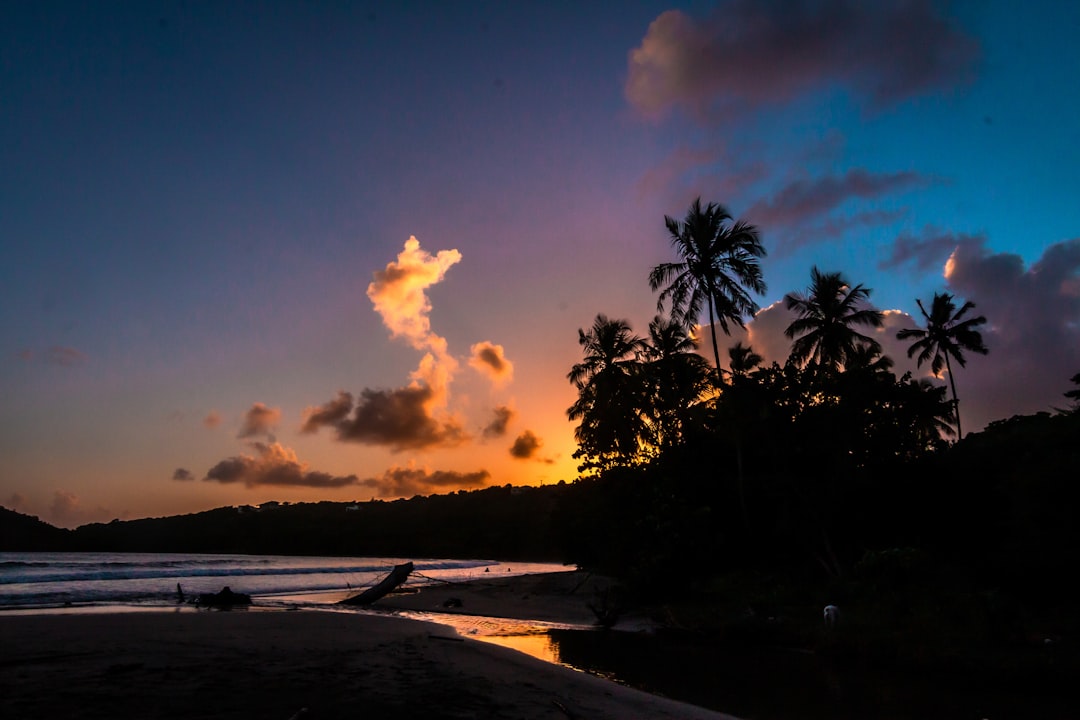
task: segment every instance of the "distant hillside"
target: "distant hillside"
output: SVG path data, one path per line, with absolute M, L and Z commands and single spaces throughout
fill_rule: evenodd
M 567 487 L 503 487 L 385 502 L 347 503 L 326 502 L 289 504 L 265 503 L 261 506 L 226 507 L 195 514 L 85 525 L 72 531 L 59 530 L 37 520 L 6 511 L 10 515 L 35 523 L 36 533 L 20 529 L 24 526 L 0 516 L 1 536 L 25 538 L 17 550 L 69 549 L 75 551 L 141 552 L 175 552 L 422 557 L 478 557 L 513 560 L 558 561 L 564 556 L 551 522 L 557 501 Z
M 19 551 L 56 551 L 68 549 L 70 543 L 70 531 L 54 527 L 40 520 L 36 517 L 19 513 L 0 506 L 0 551 L 14 552 Z

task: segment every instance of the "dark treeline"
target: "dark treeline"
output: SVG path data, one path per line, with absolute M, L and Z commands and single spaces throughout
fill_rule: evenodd
M 760 406 L 745 415 L 738 434 L 720 434 L 706 421 L 677 447 L 640 466 L 610 468 L 573 483 L 540 487 L 499 487 L 386 502 L 276 504 L 222 508 L 193 514 L 85 525 L 70 531 L 0 507 L 0 551 L 182 552 L 427 557 L 470 557 L 567 562 L 622 576 L 630 583 L 646 586 L 679 576 L 676 592 L 707 585 L 716 576 L 731 572 L 782 571 L 796 577 L 840 582 L 928 580 L 947 571 L 976 586 L 1007 593 L 1028 603 L 1068 603 L 1072 569 L 1080 558 L 1080 523 L 1074 522 L 1080 494 L 1075 478 L 1080 462 L 1080 413 L 1045 413 L 996 422 L 958 443 L 903 457 L 876 458 L 877 444 L 904 432 L 875 415 L 896 416 L 887 404 L 818 406 L 793 416 L 765 393 L 791 389 L 783 371 L 770 366 L 759 371 L 779 387 L 753 385 Z M 876 379 L 900 397 L 910 390 L 910 381 Z M 727 393 L 743 386 L 736 377 Z
M 552 526 L 554 507 L 569 486 L 511 488 L 510 486 L 385 502 L 340 503 L 334 502 L 282 504 L 271 502 L 257 506 L 226 507 L 193 514 L 85 525 L 73 530 L 58 529 L 30 517 L 0 508 L 0 550 L 15 551 L 59 550 L 76 551 L 230 553 L 301 555 L 484 558 L 511 560 L 559 561 L 565 553 Z

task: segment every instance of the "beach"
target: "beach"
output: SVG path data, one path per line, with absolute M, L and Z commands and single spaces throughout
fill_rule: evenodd
M 149 612 L 0 615 L 0 716 L 12 718 L 309 718 L 591 718 L 725 718 L 721 714 L 648 694 L 459 634 L 443 625 L 391 616 L 304 610 L 190 611 L 186 610 Z M 549 577 L 495 578 L 432 588 L 386 599 L 384 607 L 410 605 L 419 609 L 439 609 L 451 595 L 462 604 L 455 610 L 503 617 L 576 623 L 589 619 L 579 573 L 559 573 Z

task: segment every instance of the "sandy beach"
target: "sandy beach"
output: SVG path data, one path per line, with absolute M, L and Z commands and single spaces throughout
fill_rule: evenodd
M 309 718 L 518 718 L 527 719 L 720 718 L 724 715 L 651 695 L 470 638 L 463 638 L 445 626 L 388 616 L 311 611 L 255 611 L 158 612 L 0 616 L 0 716 L 7 718 Z M 384 605 L 435 609 L 450 595 L 461 601 L 460 611 L 573 623 L 590 619 L 577 572 L 547 576 L 495 579 L 431 589 L 386 600 Z

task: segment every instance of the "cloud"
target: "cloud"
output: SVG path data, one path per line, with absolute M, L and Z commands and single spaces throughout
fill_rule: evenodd
M 245 415 L 244 421 L 237 437 L 242 439 L 261 436 L 265 436 L 273 439 L 272 434 L 281 417 L 281 411 L 277 408 L 271 408 L 260 402 L 255 402 Z
M 929 263 L 939 260 L 944 247 L 953 247 L 944 264 L 945 291 L 955 294 L 958 305 L 968 299 L 977 306 L 967 317 L 985 316 L 988 322 L 979 329 L 990 352 L 988 356 L 967 354 L 967 367 L 954 368 L 965 431 L 976 431 L 990 422 L 1017 414 L 1028 414 L 1064 406 L 1063 394 L 1069 387 L 1069 379 L 1080 370 L 1080 238 L 1050 245 L 1039 259 L 1029 265 L 1017 254 L 991 252 L 981 236 L 935 233 L 894 248 L 889 265 L 911 261 Z M 779 301 L 759 311 L 743 331 L 735 327 L 727 345 L 740 341 L 751 346 L 769 362 L 785 363 L 791 344 L 782 334 L 794 316 Z M 923 325 L 923 318 L 898 310 L 886 310 L 884 326 L 874 332 L 886 355 L 893 359 L 897 376 L 910 369 L 917 377 L 930 377 L 929 365 L 919 368 L 907 356 L 908 343 L 895 340 L 897 330 Z M 922 297 L 925 306 L 932 298 Z
M 458 366 L 457 361 L 448 353 L 446 340 L 432 331 L 428 314 L 432 307 L 425 290 L 442 280 L 449 268 L 461 260 L 458 250 L 443 250 L 433 256 L 421 249 L 415 237 L 410 237 L 396 261 L 376 273 L 366 293 L 394 337 L 403 337 L 414 347 L 425 352 L 407 386 L 393 389 L 363 389 L 355 401 L 351 393 L 339 391 L 338 396 L 320 406 L 307 408 L 300 431 L 312 434 L 322 427 L 334 428 L 337 440 L 387 446 L 395 452 L 436 447 L 453 447 L 469 439 L 458 418 L 447 412 L 450 384 Z
M 356 475 L 334 476 L 327 473 L 309 470 L 307 464 L 299 461 L 294 451 L 275 442 L 268 443 L 253 442 L 248 445 L 255 451 L 255 455 L 239 455 L 220 461 L 209 470 L 203 480 L 226 484 L 241 483 L 250 488 L 260 486 L 286 486 L 324 488 L 336 488 L 358 484 Z
M 873 173 L 861 168 L 854 168 L 841 175 L 799 179 L 788 183 L 769 199 L 760 201 L 751 206 L 744 215 L 747 220 L 759 226 L 769 228 L 770 234 L 778 233 L 781 240 L 778 247 L 781 251 L 839 236 L 853 227 L 865 227 L 894 221 L 903 215 L 903 211 L 871 210 L 846 218 L 829 217 L 831 213 L 852 199 L 867 200 L 927 185 L 931 180 L 915 172 Z
M 177 468 L 172 475 L 172 479 L 175 481 L 190 481 L 195 479 L 195 476 L 188 470 L 184 468 Z
M 985 237 L 980 235 L 956 234 L 927 228 L 921 237 L 908 234 L 900 235 L 894 242 L 890 256 L 878 264 L 880 270 L 890 270 L 912 263 L 918 271 L 924 271 L 943 267 L 948 257 L 961 245 L 972 245 L 980 246 L 985 243 Z
M 81 525 L 97 522 L 105 522 L 117 517 L 112 511 L 101 506 L 91 509 L 83 507 L 80 498 L 74 493 L 62 490 L 55 490 L 47 515 L 48 521 L 57 526 L 72 528 Z
M 509 423 L 513 418 L 515 413 L 509 406 L 499 406 L 494 409 L 494 417 L 490 423 L 484 427 L 482 434 L 484 438 L 492 438 L 501 437 L 506 434 Z
M 387 446 L 394 452 L 431 448 L 436 446 L 449 447 L 459 445 L 469 437 L 455 417 L 437 419 L 431 413 L 437 397 L 428 385 L 414 384 L 408 387 L 386 390 L 364 389 L 354 404 L 351 393 L 340 391 L 337 397 L 321 406 L 307 409 L 301 431 L 312 434 L 322 427 L 332 427 L 340 441 Z
M 320 406 L 306 408 L 304 412 L 304 419 L 300 429 L 302 433 L 309 434 L 317 432 L 319 428 L 325 426 L 334 427 L 346 420 L 352 410 L 353 402 L 353 397 L 351 393 L 339 390 L 336 398 L 329 401 Z
M 716 114 L 727 116 L 746 114 L 762 108 L 786 104 L 813 93 L 843 90 L 856 100 L 877 110 L 925 93 L 954 87 L 971 79 L 979 52 L 978 44 L 928 0 L 900 0 L 865 3 L 836 0 L 794 3 L 783 0 L 735 0 L 725 3 L 704 19 L 696 19 L 678 10 L 665 11 L 652 22 L 640 45 L 630 52 L 625 94 L 630 104 L 645 116 L 661 117 L 678 107 L 699 120 Z
M 526 460 L 534 458 L 542 446 L 542 440 L 529 430 L 524 430 L 515 440 L 510 449 L 510 453 L 514 458 Z
M 513 373 L 513 364 L 505 357 L 504 348 L 500 345 L 485 341 L 470 346 L 471 356 L 468 364 L 482 374 L 486 376 L 496 385 L 502 385 L 512 379 Z
M 220 414 L 217 410 L 212 410 L 204 417 L 203 422 L 204 426 L 212 429 L 218 427 L 221 423 L 222 419 Z
M 81 365 L 85 363 L 87 359 L 83 353 L 76 349 L 68 347 L 54 346 L 46 350 L 45 359 L 49 363 L 65 367 L 71 367 Z
M 787 309 L 783 301 L 778 301 L 759 311 L 748 323 L 745 330 L 734 328 L 730 337 L 723 341 L 721 360 L 726 366 L 728 357 L 726 350 L 739 342 L 749 346 L 763 358 L 762 365 L 767 366 L 774 362 L 784 366 L 790 353 L 792 341 L 784 335 L 784 331 L 796 317 L 794 313 Z M 883 315 L 883 324 L 881 328 L 863 329 L 863 333 L 870 333 L 882 346 L 883 354 L 894 360 L 893 370 L 898 376 L 909 370 L 915 371 L 915 361 L 909 361 L 906 356 L 907 344 L 895 339 L 896 332 L 901 329 L 915 327 L 915 322 L 908 313 L 898 310 L 884 310 Z M 712 362 L 711 351 L 698 350 Z M 699 333 L 709 333 L 708 326 L 704 326 Z
M 976 304 L 975 314 L 988 318 L 982 333 L 990 352 L 989 357 L 972 356 L 966 368 L 956 370 L 965 428 L 974 430 L 986 422 L 1019 413 L 1026 414 L 1064 405 L 1062 394 L 1069 386 L 1069 379 L 1080 370 L 1080 237 L 1048 246 L 1040 258 L 1028 266 L 1018 254 L 991 252 L 981 240 L 960 243 L 945 262 L 945 277 L 949 291 Z
M 26 513 L 28 506 L 26 497 L 17 492 L 13 492 L 6 502 L 6 506 L 10 509 L 16 511 Z
M 381 477 L 364 479 L 358 484 L 376 490 L 380 497 L 386 498 L 407 497 L 434 492 L 446 492 L 456 489 L 471 489 L 485 486 L 491 478 L 490 473 L 486 470 L 464 473 L 452 471 L 430 471 L 425 468 L 417 468 L 411 465 L 404 467 L 394 467 L 385 471 Z
M 415 347 L 422 350 L 433 350 L 441 347 L 445 353 L 445 341 L 431 331 L 429 315 L 431 304 L 425 290 L 443 279 L 448 269 L 461 260 L 461 254 L 456 250 L 443 250 L 433 256 L 420 248 L 419 240 L 410 236 L 396 262 L 389 263 L 384 270 L 376 271 L 367 291 L 367 295 L 394 337 L 403 336 Z
M 40 354 L 29 348 L 25 348 L 17 352 L 17 357 L 24 362 L 31 363 L 37 360 L 44 364 L 49 364 L 64 367 L 75 367 L 87 363 L 87 356 L 75 348 L 60 346 L 52 346 Z

